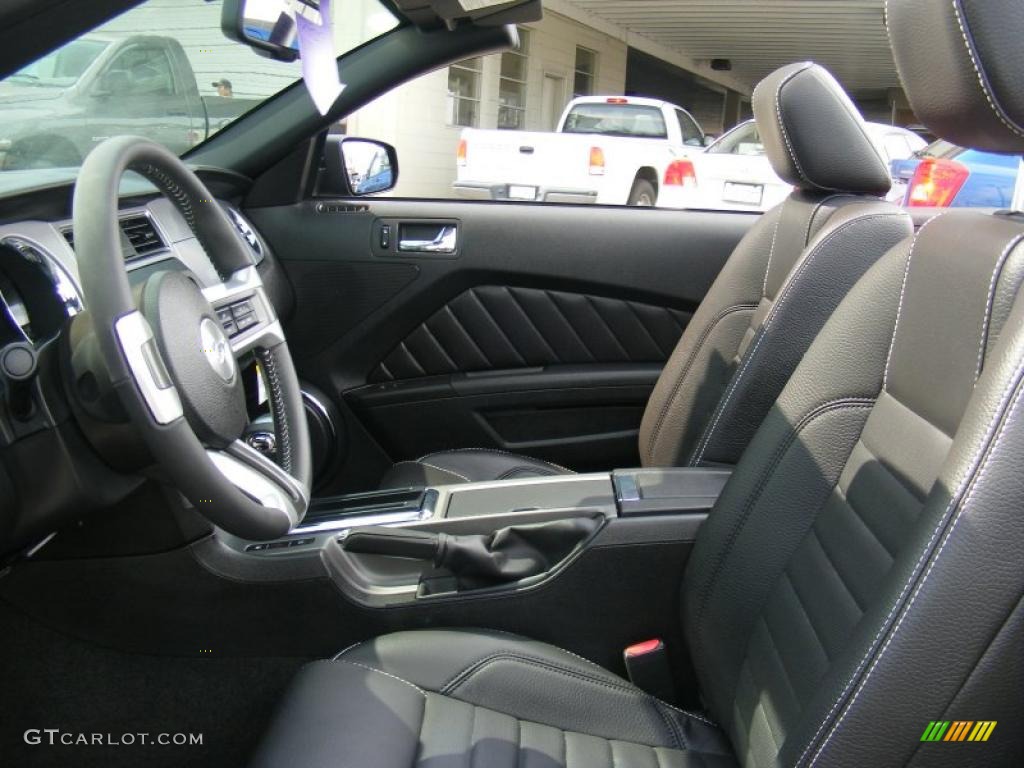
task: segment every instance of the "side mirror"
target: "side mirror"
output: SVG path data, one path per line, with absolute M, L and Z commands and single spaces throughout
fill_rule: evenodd
M 707 147 L 716 141 L 718 137 L 712 134 L 706 133 L 703 137 L 703 146 Z
M 323 172 L 319 187 L 320 194 L 344 196 L 366 196 L 394 189 L 398 179 L 398 163 L 396 150 L 390 144 L 370 139 L 329 135 L 325 143 Z
M 300 56 L 295 16 L 297 8 L 299 13 L 319 14 L 320 0 L 238 0 L 224 0 L 222 8 L 221 25 L 223 33 L 229 38 L 246 44 L 262 55 L 281 61 L 292 62 Z

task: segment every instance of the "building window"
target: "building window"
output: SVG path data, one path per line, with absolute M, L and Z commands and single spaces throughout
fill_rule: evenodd
M 479 126 L 480 100 L 480 85 L 482 66 L 482 59 L 477 57 L 459 62 L 450 66 L 448 73 L 448 123 L 454 126 L 475 127 Z
M 503 53 L 501 57 L 499 87 L 499 102 L 497 128 L 501 129 L 522 130 L 526 129 L 526 84 L 528 72 L 529 38 L 528 30 L 519 28 L 519 45 L 516 50 Z
M 577 46 L 575 56 L 574 89 L 574 97 L 594 95 L 594 83 L 596 75 L 597 53 L 583 47 Z

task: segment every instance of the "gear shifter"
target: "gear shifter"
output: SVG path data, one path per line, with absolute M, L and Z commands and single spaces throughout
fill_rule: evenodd
M 435 568 L 446 570 L 454 576 L 460 589 L 473 589 L 513 582 L 550 571 L 600 528 L 603 516 L 573 518 L 534 524 L 509 526 L 485 535 L 454 535 L 401 528 L 385 528 L 375 527 L 353 528 L 343 542 L 343 548 L 348 552 L 389 556 L 431 561 Z

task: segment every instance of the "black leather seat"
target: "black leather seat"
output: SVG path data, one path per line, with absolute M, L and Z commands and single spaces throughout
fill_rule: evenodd
M 829 319 L 758 430 L 700 533 L 684 574 L 681 620 L 707 713 L 681 713 L 591 663 L 541 643 L 487 631 L 402 633 L 373 640 L 303 670 L 257 755 L 258 766 L 335 766 L 387 768 L 470 766 L 584 767 L 753 766 L 1019 765 L 1024 749 L 1020 687 L 1024 656 L 1024 518 L 1024 216 L 954 212 L 936 218 L 873 265 Z M 917 117 L 961 143 L 1001 151 L 1024 151 L 1024 80 L 999 77 L 1024 35 L 1020 0 L 966 0 L 938 5 L 928 0 L 890 0 L 888 16 L 898 67 Z M 922 732 L 934 720 L 998 721 L 988 742 L 958 744 L 921 742 Z
M 777 174 L 796 188 L 784 202 L 766 213 L 740 242 L 687 327 L 665 367 L 647 405 L 640 429 L 639 454 L 644 467 L 736 462 L 819 329 L 852 285 L 885 251 L 911 233 L 910 219 L 899 209 L 877 198 L 890 188 L 890 172 L 864 130 L 860 115 L 831 74 L 815 64 L 803 63 L 782 68 L 757 86 L 752 103 L 767 156 Z M 393 465 L 380 484 L 385 488 L 447 484 L 568 473 L 567 469 L 551 463 L 493 449 L 471 449 L 439 452 Z

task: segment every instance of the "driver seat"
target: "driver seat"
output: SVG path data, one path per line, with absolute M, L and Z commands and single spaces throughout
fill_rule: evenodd
M 783 67 L 760 83 L 751 99 L 768 160 L 777 174 L 795 187 L 789 198 L 760 217 L 735 248 L 674 348 L 649 398 L 639 430 L 638 448 L 642 466 L 656 467 L 713 464 L 735 464 L 815 335 L 849 289 L 882 254 L 913 231 L 907 213 L 878 198 L 890 189 L 890 173 L 843 88 L 822 67 L 805 62 Z M 380 483 L 381 488 L 415 487 L 564 474 L 571 471 L 550 462 L 494 449 L 472 448 L 436 452 L 391 466 Z M 561 342 L 574 332 L 560 312 L 573 320 L 583 344 L 614 356 L 614 339 L 586 331 L 595 321 L 583 307 L 555 302 L 554 308 L 534 307 L 548 345 L 529 322 L 522 332 L 523 360 L 532 365 L 589 360 Z M 428 320 L 420 336 L 451 345 L 450 311 L 444 322 Z M 646 333 L 631 316 L 608 317 L 612 333 L 628 338 Z M 423 359 L 417 370 L 441 373 L 448 357 L 413 345 Z M 389 368 L 402 370 L 402 360 L 387 357 Z M 403 343 L 400 358 L 411 360 Z
M 254 759 L 257 766 L 607 768 L 752 766 L 1015 765 L 1024 751 L 1020 681 L 1024 656 L 1024 520 L 1024 298 L 1024 216 L 954 212 L 939 216 L 872 266 L 828 321 L 758 430 L 698 537 L 683 578 L 681 620 L 705 712 L 681 711 L 588 661 L 544 643 L 491 631 L 439 630 L 398 633 L 377 638 L 303 668 Z M 927 0 L 891 1 L 888 20 L 901 76 L 919 119 L 961 144 L 1024 152 L 1024 87 L 988 68 L 1005 61 L 994 43 L 1013 45 L 1024 35 L 1024 16 L 998 0 L 935 4 Z M 992 739 L 968 744 L 924 743 L 921 733 L 935 720 L 997 721 Z M 976 106 L 953 121 L 949 112 L 966 104 Z

